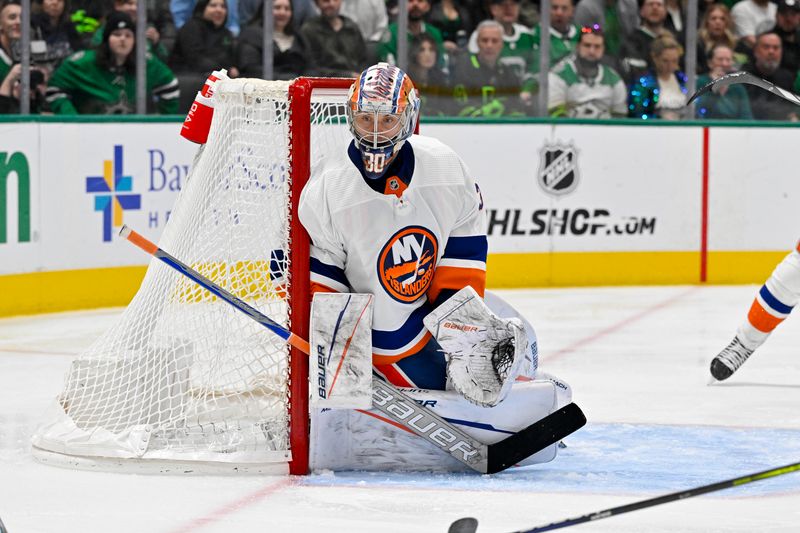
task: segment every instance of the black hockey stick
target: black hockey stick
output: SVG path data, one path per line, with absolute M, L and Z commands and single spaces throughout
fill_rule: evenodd
M 724 75 L 708 83 L 694 93 L 688 101 L 687 105 L 691 104 L 697 98 L 711 91 L 717 93 L 723 88 L 735 84 L 748 84 L 756 86 L 768 91 L 796 105 L 800 106 L 800 96 L 785 89 L 779 87 L 748 72 L 741 71 Z
M 421 437 L 471 468 L 481 473 L 497 473 L 521 461 L 539 451 L 559 441 L 584 425 L 587 420 L 576 404 L 571 403 L 502 441 L 488 445 L 481 443 L 429 409 L 420 405 L 404 393 L 390 384 L 380 380 L 373 380 L 373 407 L 387 417 L 389 422 Z M 146 252 L 160 260 L 231 305 L 305 353 L 310 354 L 309 343 L 287 329 L 193 269 L 123 224 L 119 234 Z M 371 416 L 376 416 L 368 411 L 360 411 Z
M 518 531 L 513 533 L 540 533 L 598 520 L 662 504 L 685 499 L 708 493 L 736 487 L 794 472 L 800 471 L 800 462 L 798 462 L 763 471 L 687 490 L 676 492 L 626 505 L 615 507 L 525 530 Z M 477 520 L 463 518 L 453 522 L 449 533 L 474 533 L 477 529 Z

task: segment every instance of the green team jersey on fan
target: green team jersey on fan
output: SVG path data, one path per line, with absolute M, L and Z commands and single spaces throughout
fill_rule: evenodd
M 562 33 L 550 26 L 550 35 L 549 64 L 551 69 L 560 61 L 571 54 L 575 51 L 581 34 L 580 27 L 575 24 L 571 24 L 568 28 L 566 32 Z M 539 52 L 541 40 L 541 25 L 537 25 L 532 32 L 534 45 L 533 56 L 523 87 L 523 91 L 530 92 L 538 92 L 538 81 L 537 76 L 540 70 L 539 63 Z
M 525 76 L 533 61 L 534 45 L 534 38 L 529 28 L 519 23 L 514 23 L 512 26 L 513 33 L 509 35 L 503 32 L 503 47 L 499 58 L 499 62 L 508 67 L 522 80 Z M 477 42 L 477 31 L 474 31 L 470 37 L 468 44 L 468 51 L 473 54 L 477 54 L 479 50 Z
M 0 84 L 4 80 L 10 71 L 13 64 L 12 59 L 6 53 L 2 47 L 0 47 Z
M 52 111 L 56 114 L 127 114 L 135 112 L 136 92 L 136 76 L 126 71 L 114 71 L 97 65 L 95 50 L 85 50 L 73 54 L 54 72 L 47 90 L 47 100 Z M 146 55 L 146 90 L 149 101 L 155 98 L 158 112 L 162 114 L 173 114 L 178 112 L 179 98 L 178 81 L 170 69 L 162 62 L 150 54 Z
M 564 116 L 574 118 L 581 118 L 604 119 L 614 117 L 623 117 L 627 115 L 627 91 L 624 83 L 616 71 L 603 64 L 599 64 L 597 75 L 591 79 L 579 75 L 574 56 L 562 61 L 549 73 L 548 109 L 551 116 Z

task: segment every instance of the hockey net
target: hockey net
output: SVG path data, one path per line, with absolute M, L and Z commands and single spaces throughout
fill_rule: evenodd
M 33 437 L 33 451 L 38 460 L 77 467 L 124 468 L 140 471 L 306 472 L 308 452 L 308 356 L 289 348 L 282 339 L 154 258 L 138 292 L 117 323 L 73 362 L 50 416 Z M 310 173 L 311 164 L 334 150 L 343 151 L 349 138 L 344 118 L 348 79 L 301 79 L 290 82 L 235 80 L 223 82 L 217 89 L 214 117 L 208 141 L 197 154 L 189 180 L 179 194 L 159 246 L 303 338 L 308 338 L 308 238 L 295 216 L 298 196 Z

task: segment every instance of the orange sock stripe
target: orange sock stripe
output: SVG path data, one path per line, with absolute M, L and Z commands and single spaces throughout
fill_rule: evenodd
M 485 290 L 486 276 L 485 270 L 456 267 L 441 266 L 436 269 L 435 274 L 428 292 L 428 297 L 430 301 L 435 301 L 441 291 L 445 289 L 450 289 L 459 290 L 469 284 L 482 298 Z
M 759 302 L 758 300 L 755 300 L 750 309 L 748 315 L 748 320 L 751 325 L 758 330 L 764 333 L 770 333 L 785 319 L 776 317 L 768 312 Z

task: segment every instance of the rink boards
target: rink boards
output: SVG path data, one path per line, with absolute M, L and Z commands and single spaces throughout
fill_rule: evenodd
M 700 124 L 656 125 L 627 122 L 589 124 L 532 122 L 422 124 L 422 133 L 437 137 L 460 153 L 479 184 L 488 217 L 490 287 L 714 283 L 759 283 L 800 238 L 800 182 L 795 175 L 796 155 L 791 148 L 800 144 L 800 130 L 793 127 L 704 126 Z M 62 123 L 47 120 L 33 123 L 0 122 L 0 315 L 124 305 L 137 289 L 146 268 L 146 258 L 115 235 L 124 222 L 157 241 L 180 188 L 189 174 L 196 147 L 178 136 L 179 122 L 152 121 L 119 123 L 100 120 Z

